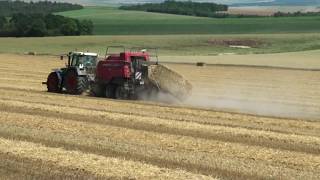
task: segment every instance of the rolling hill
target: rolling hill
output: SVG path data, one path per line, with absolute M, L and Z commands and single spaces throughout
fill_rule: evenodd
M 262 2 L 246 3 L 242 3 L 244 2 L 232 4 L 232 6 L 305 6 L 316 5 L 320 5 L 320 0 L 276 0 L 272 1 Z
M 320 5 L 320 0 L 193 0 L 191 1 L 198 2 L 212 2 L 226 4 L 234 6 L 275 6 L 279 5 L 290 6 L 294 6 L 315 5 Z M 98 0 L 55 0 L 57 1 L 61 1 L 75 3 L 86 5 L 112 5 L 127 4 L 148 3 L 158 3 L 163 1 L 165 0 L 106 0 L 102 1 Z M 32 0 L 28 0 L 26 1 L 30 1 Z
M 262 33 L 286 33 L 319 32 L 320 26 L 318 22 L 318 17 L 294 17 L 272 18 L 268 17 L 248 18 L 207 18 L 165 14 L 144 12 L 120 10 L 116 8 L 104 7 L 87 7 L 81 10 L 63 12 L 58 14 L 79 19 L 91 19 L 95 25 L 94 32 L 95 35 L 153 35 L 176 34 L 239 34 Z

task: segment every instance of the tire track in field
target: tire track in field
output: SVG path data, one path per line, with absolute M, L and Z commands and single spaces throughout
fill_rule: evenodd
M 86 153 L 92 153 L 100 156 L 118 158 L 131 160 L 153 165 L 155 166 L 172 169 L 181 169 L 185 170 L 189 172 L 200 173 L 204 175 L 211 175 L 223 177 L 230 177 L 224 179 L 231 179 L 232 177 L 240 179 L 256 179 L 257 176 L 252 177 L 252 176 L 242 174 L 235 172 L 225 170 L 216 168 L 217 169 L 210 168 L 196 164 L 190 163 L 186 163 L 178 162 L 171 160 L 164 160 L 160 158 L 155 157 L 160 154 L 152 153 L 156 156 L 152 156 L 146 157 L 146 155 L 137 154 L 133 152 L 121 151 L 123 152 L 116 151 L 111 148 L 103 148 L 99 147 L 99 149 L 90 146 L 80 145 L 75 142 L 64 142 L 49 140 L 45 140 L 18 134 L 13 135 L 11 132 L 0 132 L 0 137 L 12 139 L 21 141 L 25 141 L 34 143 L 38 143 L 54 148 L 59 148 L 63 147 L 65 149 L 69 151 L 75 150 L 80 151 Z M 144 153 L 145 149 L 138 149 Z M 60 138 L 66 138 L 65 136 Z M 261 176 L 260 179 L 264 179 Z M 90 140 L 89 138 L 85 140 Z
M 74 138 L 65 135 L 63 136 L 46 132 L 45 134 L 41 134 L 37 133 L 30 136 L 23 134 L 24 131 L 26 131 L 34 133 L 34 131 L 25 129 L 18 129 L 15 127 L 13 128 L 20 132 L 14 134 L 9 131 L 3 131 L 0 126 L 0 137 L 12 139 L 21 141 L 26 141 L 36 143 L 40 143 L 45 145 L 49 147 L 58 148 L 64 147 L 63 148 L 70 151 L 75 150 L 87 153 L 92 153 L 103 156 L 108 157 L 115 157 L 127 159 L 135 161 L 139 161 L 161 167 L 172 169 L 183 169 L 190 172 L 199 173 L 206 175 L 212 175 L 216 177 L 226 177 L 223 179 L 231 179 L 235 178 L 240 179 L 264 179 L 263 176 L 252 175 L 243 173 L 238 171 L 230 170 L 225 168 L 213 167 L 199 163 L 190 162 L 190 159 L 188 159 L 192 154 L 185 155 L 181 158 L 181 153 L 170 152 L 170 151 L 163 155 L 163 151 L 159 152 L 159 150 L 153 149 L 147 149 L 144 145 L 128 149 L 125 145 L 118 142 L 113 142 L 107 141 L 108 147 L 102 147 L 98 144 L 84 145 L 78 142 L 83 142 L 83 139 L 75 140 Z M 85 139 L 85 143 L 90 141 L 94 142 L 97 140 L 91 139 Z M 50 139 L 40 138 L 41 137 L 52 137 L 55 139 Z M 219 165 L 224 161 L 221 159 Z M 120 150 L 114 150 L 114 148 L 118 148 Z M 174 160 L 170 159 L 173 155 Z M 8 126 L 5 130 L 9 130 Z M 59 139 L 55 138 L 58 136 Z M 63 139 L 66 141 L 61 141 Z
M 8 83 L 13 82 L 18 83 L 16 82 L 30 83 L 30 85 L 35 84 L 40 84 L 39 81 L 40 83 L 41 79 L 22 79 L 24 78 L 19 79 L 10 77 L 2 77 L 4 76 L 0 77 L 0 83 L 3 82 Z
M 15 68 L 13 69 L 9 67 L 8 68 L 0 67 L 0 69 L 2 72 L 6 72 L 20 74 L 22 75 L 27 74 L 27 75 L 34 74 L 41 74 L 45 77 L 47 77 L 48 73 L 47 71 L 41 71 L 33 70 L 29 69 L 31 70 L 26 70 L 25 68 L 19 69 Z
M 244 129 L 238 128 L 231 128 L 215 126 L 206 126 L 194 124 L 162 122 L 165 120 L 156 120 L 162 123 L 150 123 L 146 121 L 136 121 L 138 122 L 115 120 L 102 118 L 98 116 L 85 116 L 81 115 L 81 118 L 75 118 L 75 114 L 59 113 L 59 114 L 47 112 L 43 113 L 36 113 L 32 110 L 28 110 L 18 111 L 22 108 L 16 108 L 9 107 L 4 112 L 17 112 L 22 114 L 35 115 L 39 115 L 44 117 L 61 118 L 66 118 L 71 120 L 91 123 L 95 123 L 130 129 L 174 135 L 178 135 L 211 140 L 215 140 L 228 142 L 239 143 L 250 145 L 255 145 L 265 147 L 287 150 L 317 154 L 320 152 L 320 148 L 315 144 L 307 143 L 303 143 L 302 136 L 295 136 L 299 139 L 299 143 L 293 140 L 284 139 L 280 139 L 276 136 L 282 133 L 275 133 L 259 132 L 260 135 L 258 139 L 252 132 L 258 132 L 256 131 L 249 131 Z M 192 128 L 176 128 L 172 126 L 184 126 L 195 126 Z M 235 130 L 247 132 L 245 133 L 234 133 Z M 288 136 L 286 133 L 281 136 Z M 309 136 L 305 136 L 311 138 L 316 138 Z M 88 120 L 93 118 L 95 120 Z M 265 133 L 266 137 L 262 134 Z
M 266 174 L 272 177 L 278 177 L 280 172 L 289 174 L 293 177 L 299 177 L 303 176 L 312 179 L 320 175 L 314 174 L 315 168 L 310 169 L 312 161 L 318 161 L 311 155 L 282 151 L 275 151 L 271 149 L 258 148 L 253 146 L 248 149 L 246 146 L 231 144 L 226 147 L 226 143 L 219 143 L 222 149 L 209 148 L 211 152 L 195 152 L 191 150 L 186 151 L 179 147 L 169 150 L 165 147 L 153 144 L 163 142 L 153 140 L 149 143 L 142 139 L 142 144 L 137 144 L 132 142 L 133 139 L 139 138 L 134 135 L 127 134 L 125 129 L 115 132 L 120 132 L 126 134 L 132 138 L 127 143 L 116 140 L 116 136 L 103 142 L 101 138 L 106 138 L 99 132 L 93 131 L 100 135 L 98 139 L 94 134 L 86 135 L 82 133 L 90 130 L 92 128 L 82 126 L 87 130 L 83 131 L 77 128 L 81 126 L 75 126 L 77 123 L 62 118 L 59 123 L 53 119 L 48 121 L 56 130 L 46 128 L 44 122 L 40 123 L 38 126 L 32 125 L 28 128 L 19 122 L 16 126 L 8 126 L 0 127 L 1 136 L 12 139 L 11 138 L 45 144 L 51 147 L 57 147 L 61 146 L 71 150 L 75 149 L 90 153 L 114 157 L 124 157 L 129 159 L 147 162 L 161 167 L 172 168 L 181 168 L 191 172 L 231 178 L 244 179 L 264 179 Z M 182 138 L 174 136 L 167 136 L 162 133 L 159 137 L 163 138 L 167 142 L 178 143 L 180 145 L 192 147 L 189 143 L 195 143 L 200 140 L 192 140 L 188 143 L 186 138 Z M 63 125 L 68 124 L 72 129 L 61 128 L 59 124 Z M 262 160 L 259 154 L 263 152 L 263 156 L 271 155 L 270 159 L 266 157 Z M 153 137 L 158 134 L 154 133 L 143 137 Z M 81 132 L 81 134 L 73 134 L 75 130 Z M 282 161 L 276 163 L 272 157 Z M 106 133 L 110 131 L 106 130 L 102 131 Z M 201 146 L 193 148 L 201 149 Z M 217 142 L 211 144 L 216 146 Z M 12 130 L 18 133 L 13 134 Z M 177 138 L 174 142 L 172 138 Z M 283 160 L 288 161 L 286 164 Z M 225 147 L 228 151 L 224 151 Z M 301 156 L 305 156 L 301 160 Z M 36 118 L 32 115 L 31 118 Z M 25 121 L 30 123 L 30 120 Z M 283 156 L 288 157 L 283 159 Z M 221 152 L 214 152 L 217 150 Z M 257 150 L 261 152 L 254 152 Z M 303 159 L 307 161 L 300 161 Z
M 197 164 L 189 163 L 177 162 L 173 160 L 165 160 L 155 157 L 147 157 L 143 155 L 139 154 L 123 152 L 114 151 L 110 149 L 103 149 L 97 150 L 96 147 L 92 147 L 79 145 L 74 145 L 69 143 L 57 142 L 53 145 L 51 141 L 37 140 L 30 138 L 16 135 L 18 136 L 13 137 L 9 134 L 5 134 L 0 131 L 0 136 L 3 137 L 31 142 L 35 143 L 39 143 L 49 146 L 47 147 L 60 148 L 62 147 L 70 151 L 77 150 L 86 153 L 94 153 L 94 154 L 106 157 L 125 159 L 143 163 L 160 167 L 161 168 L 166 168 L 174 170 L 178 169 L 179 170 L 184 170 L 190 173 L 201 173 L 201 175 L 214 175 L 214 177 L 226 177 L 223 179 L 229 179 L 236 178 L 241 180 L 250 179 L 256 179 L 257 177 L 260 179 L 264 179 L 263 176 L 259 177 L 258 176 L 241 174 L 238 172 L 234 172 L 222 169 L 216 168 L 211 168 L 203 165 L 203 166 Z M 119 167 L 120 169 L 124 167 Z
M 69 151 L 59 148 L 46 147 L 40 144 L 5 139 L 1 138 L 0 141 L 0 157 L 6 155 L 5 159 L 8 165 L 21 165 L 25 167 L 26 165 L 31 164 L 33 170 L 37 167 L 42 170 L 38 175 L 50 176 L 61 175 L 59 176 L 67 175 L 63 179 L 70 176 L 74 179 L 78 176 L 82 175 L 96 179 L 109 178 L 123 179 L 138 178 L 147 179 L 152 178 L 160 178 L 171 177 L 175 179 L 197 178 L 206 179 L 212 179 L 212 178 L 201 175 L 194 174 L 179 170 L 171 170 L 148 165 L 139 162 L 129 161 L 121 159 L 111 158 L 91 154 L 87 154 L 76 151 Z M 25 162 L 21 164 L 21 161 L 27 161 Z M 37 152 L 33 150 L 37 148 Z M 51 157 L 46 155 L 51 154 Z M 23 169 L 18 169 L 23 172 Z M 8 169 L 8 166 L 4 167 Z
M 182 109 L 173 107 L 163 107 L 164 111 L 163 111 L 161 106 L 157 108 L 158 113 L 148 113 L 148 108 L 152 109 L 157 105 L 153 105 L 129 104 L 127 106 L 123 106 L 123 102 L 112 101 L 105 99 L 101 99 L 97 102 L 95 98 L 87 98 L 85 99 L 73 96 L 67 96 L 55 94 L 50 94 L 39 92 L 32 93 L 18 92 L 14 92 L 2 91 L 0 87 L 0 91 L 4 97 L 9 97 L 0 99 L 5 100 L 12 100 L 29 103 L 42 104 L 52 106 L 76 108 L 109 113 L 118 113 L 126 115 L 134 115 L 152 118 L 156 118 L 165 119 L 171 121 L 196 123 L 202 125 L 208 125 L 250 129 L 251 130 L 261 130 L 281 133 L 288 134 L 305 135 L 318 137 L 320 129 L 320 122 L 313 122 L 298 120 L 280 119 L 276 119 L 261 117 L 256 117 L 245 115 L 206 111 L 195 109 Z M 104 103 L 108 105 L 108 107 L 104 107 Z M 77 101 L 82 101 L 83 103 L 77 103 Z M 169 108 L 170 111 L 166 110 Z M 135 111 L 131 110 L 135 109 Z
M 108 125 L 152 132 L 163 133 L 175 135 L 180 135 L 206 139 L 215 140 L 253 145 L 302 152 L 313 153 L 315 154 L 320 153 L 320 138 L 311 136 L 305 136 L 265 131 L 250 130 L 244 128 L 207 125 L 203 125 L 196 123 L 176 121 L 176 122 L 159 118 L 145 118 L 141 116 L 127 115 L 117 113 L 113 113 L 101 111 L 81 109 L 77 108 L 63 107 L 56 108 L 49 105 L 42 105 L 40 106 L 33 103 L 29 103 L 12 101 L 9 105 L 0 100 L 1 105 L 0 109 L 4 112 L 13 112 L 24 113 L 34 115 L 40 115 L 44 117 L 50 117 L 67 119 L 71 119 L 77 121 L 88 122 Z M 17 105 L 16 107 L 13 104 Z
M 89 179 L 101 179 L 99 177 L 89 172 L 87 172 L 83 169 L 67 167 L 60 167 L 55 164 L 51 162 L 38 160 L 30 158 L 24 158 L 17 156 L 10 155 L 9 153 L 0 153 L 0 157 L 1 161 L 0 166 L 0 170 L 1 178 L 8 179 L 21 179 L 22 176 L 25 179 L 51 179 L 55 180 L 64 179 L 78 179 L 82 180 Z
M 274 122 L 268 122 L 272 120 L 270 119 L 264 119 L 264 121 L 259 121 L 258 125 L 264 124 L 263 127 L 267 125 L 267 123 L 276 124 L 274 125 L 275 127 L 282 126 L 282 130 L 274 130 L 274 128 L 266 127 L 265 130 L 270 131 L 285 133 L 302 134 L 316 136 L 320 134 L 316 133 L 320 130 L 319 123 L 313 122 L 294 121 L 290 120 L 284 124 L 285 120 L 278 121 L 280 120 L 275 118 Z M 125 114 L 129 115 L 134 114 L 141 116 L 152 117 L 158 117 L 164 119 L 179 121 L 199 123 L 199 124 L 208 125 L 221 125 L 229 127 L 241 127 L 249 129 L 253 129 L 260 130 L 264 128 L 258 128 L 246 127 L 245 122 L 238 122 L 243 116 L 236 117 L 236 119 L 232 119 L 231 123 L 235 121 L 241 125 L 237 125 L 233 123 L 233 125 L 222 123 L 222 124 L 214 122 L 208 123 L 204 122 L 198 122 L 198 119 L 189 119 L 188 121 L 189 115 L 187 115 L 188 119 L 184 119 L 185 117 L 178 119 L 159 116 L 149 116 L 144 114 L 136 113 L 124 113 L 120 111 L 116 111 L 110 110 L 106 110 L 102 108 L 96 108 L 86 107 L 81 106 L 80 108 L 83 108 L 89 110 L 111 112 Z M 56 106 L 58 105 L 54 103 L 46 103 L 42 101 L 35 101 L 33 96 L 31 101 L 27 100 L 23 100 L 24 102 L 37 103 L 43 103 L 43 104 Z M 211 121 L 216 121 L 218 120 L 223 121 L 227 121 L 229 117 L 225 118 L 222 116 L 218 116 L 211 118 Z M 62 105 L 61 104 L 57 106 L 65 107 L 71 107 L 78 108 L 78 106 Z M 50 99 L 47 95 L 42 98 L 40 96 L 40 99 L 44 99 L 46 100 Z M 16 98 L 11 98 L 16 100 L 21 101 L 21 97 L 14 97 Z M 288 132 L 287 130 L 292 128 L 292 132 Z M 27 99 L 26 96 L 21 96 L 25 99 Z M 9 99 L 5 98 L 5 99 L 1 98 L 4 100 L 10 100 L 10 98 Z M 71 100 L 70 98 L 71 102 L 74 102 L 75 99 Z M 55 97 L 54 98 L 58 101 L 60 100 Z M 114 110 L 115 109 L 120 109 L 115 106 Z M 205 119 L 205 116 L 201 117 Z M 210 120 L 210 116 L 208 119 Z
M 43 80 L 46 76 L 37 74 L 33 73 L 35 74 L 26 74 L 16 73 L 11 71 L 7 71 L 5 72 L 1 71 L 0 74 L 1 77 L 9 77 L 13 78 L 13 77 L 17 78 L 26 79 L 39 79 Z

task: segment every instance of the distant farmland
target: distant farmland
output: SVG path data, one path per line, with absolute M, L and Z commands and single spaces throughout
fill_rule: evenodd
M 109 7 L 86 7 L 85 9 L 65 12 L 60 14 L 80 19 L 90 19 L 95 23 L 94 36 L 49 37 L 41 38 L 0 38 L 0 53 L 22 53 L 35 52 L 38 54 L 60 54 L 72 50 L 88 50 L 104 54 L 107 46 L 114 45 L 124 45 L 128 47 L 155 47 L 159 48 L 159 56 L 170 55 L 189 55 L 198 56 L 196 55 L 214 56 L 224 54 L 259 54 L 289 52 L 312 50 L 320 49 L 320 34 L 318 33 L 320 29 L 319 17 L 290 17 L 274 18 L 270 17 L 250 18 L 226 18 L 222 19 L 185 16 L 120 10 Z M 248 48 L 238 48 L 240 47 L 250 47 Z
M 146 34 L 150 35 L 157 34 L 159 35 L 164 34 L 237 34 L 260 33 L 283 33 L 318 32 L 320 28 L 319 17 L 290 17 L 274 18 L 270 17 L 250 18 L 220 18 L 222 19 L 196 17 L 143 12 L 119 10 L 115 8 L 105 7 L 88 7 L 82 10 L 71 11 L 60 13 L 58 14 L 80 19 L 90 19 L 94 22 L 95 26 L 94 34 L 99 35 L 137 35 Z
M 317 12 L 320 10 L 319 7 L 313 6 L 246 6 L 244 7 L 230 7 L 228 11 L 228 13 L 233 14 L 244 14 L 253 15 L 270 16 L 279 11 L 284 12 L 298 12 L 296 11 L 305 12 Z
M 69 51 L 77 49 L 80 50 L 89 50 L 95 52 L 99 52 L 100 55 L 104 55 L 107 46 L 114 45 L 124 45 L 127 47 L 158 47 L 160 56 L 169 55 L 179 56 L 184 55 L 192 56 L 203 55 L 215 56 L 223 54 L 256 54 L 275 53 L 314 50 L 320 49 L 320 34 L 314 33 L 288 33 L 286 34 L 257 34 L 207 35 L 123 35 L 91 36 L 47 37 L 43 38 L 0 38 L 0 53 L 20 53 L 35 52 L 38 54 L 53 54 L 57 55 Z M 245 46 L 249 46 L 252 48 L 245 48 L 229 47 L 233 45 Z

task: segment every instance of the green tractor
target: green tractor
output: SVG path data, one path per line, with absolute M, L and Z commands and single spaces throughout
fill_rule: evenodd
M 98 59 L 98 54 L 94 53 L 84 52 L 70 52 L 68 55 L 68 62 L 65 68 L 55 69 L 49 74 L 46 82 L 43 82 L 43 84 L 46 84 L 48 92 L 60 93 L 65 92 L 69 94 L 81 94 L 85 91 L 89 89 L 90 84 L 94 81 L 96 67 Z M 63 56 L 61 56 L 61 60 L 63 60 Z

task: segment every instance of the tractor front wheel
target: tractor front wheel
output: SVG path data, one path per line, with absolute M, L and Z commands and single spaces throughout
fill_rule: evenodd
M 47 80 L 47 88 L 48 92 L 59 93 L 61 92 L 61 87 L 59 78 L 57 73 L 55 72 L 51 72 L 48 77 Z
M 64 83 L 67 93 L 72 94 L 78 95 L 83 93 L 87 88 L 87 79 L 84 77 L 78 76 L 76 72 L 74 71 L 68 71 L 66 75 L 64 81 Z

